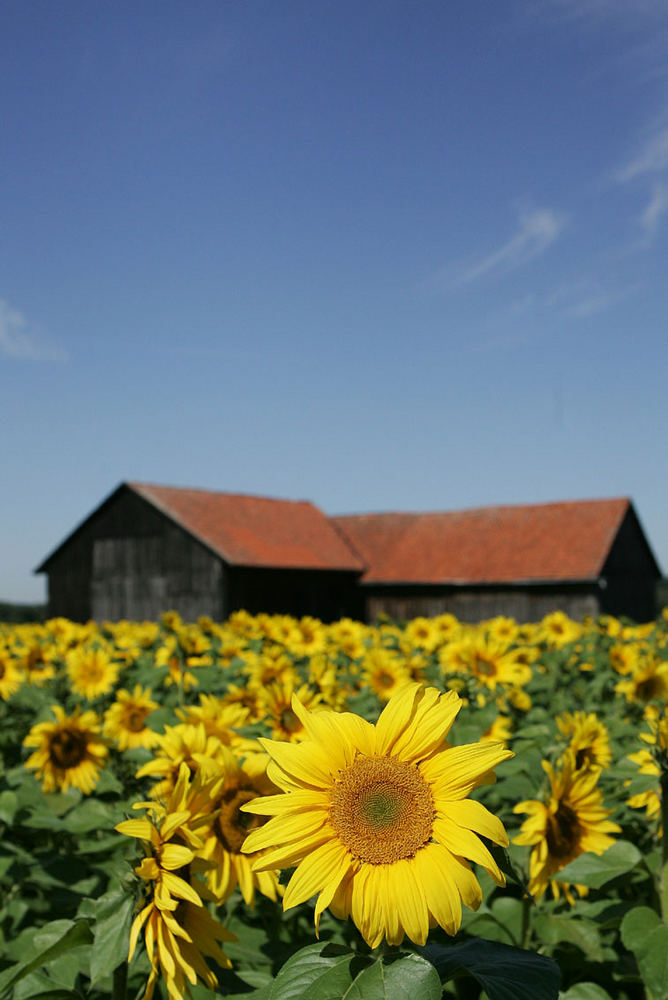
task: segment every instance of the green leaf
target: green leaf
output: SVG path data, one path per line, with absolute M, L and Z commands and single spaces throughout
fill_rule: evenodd
M 439 976 L 433 965 L 418 955 L 410 954 L 391 961 L 379 959 L 359 973 L 345 993 L 345 1000 L 421 1000 L 440 1000 L 442 992 Z
M 601 855 L 586 853 L 581 855 L 557 873 L 558 880 L 562 882 L 585 885 L 591 888 L 599 888 L 613 879 L 629 872 L 642 861 L 642 854 L 631 842 L 621 840 L 616 842 Z
M 467 971 L 486 992 L 490 1000 L 557 1000 L 560 980 L 559 969 L 555 962 L 545 956 L 477 938 L 448 946 L 433 944 L 422 949 L 423 955 L 434 965 L 442 980 L 446 981 L 462 970 Z
M 121 890 L 106 894 L 98 903 L 105 903 L 98 912 L 94 930 L 94 943 L 90 963 L 90 978 L 93 985 L 106 976 L 111 975 L 116 967 L 127 960 L 129 935 L 135 899 Z
M 628 912 L 621 924 L 621 935 L 624 945 L 635 954 L 642 980 L 653 1000 L 668 1000 L 668 926 L 663 924 L 657 914 L 648 907 L 640 906 Z
M 92 942 L 93 938 L 88 923 L 81 920 L 74 922 L 67 920 L 60 920 L 46 925 L 34 934 L 32 950 L 37 950 L 36 956 L 27 961 L 21 962 L 0 973 L 0 996 L 9 991 L 13 985 L 34 970 L 42 966 L 75 947 Z
M 63 822 L 64 829 L 71 833 L 78 834 L 87 833 L 94 830 L 105 829 L 111 829 L 124 817 L 121 811 L 113 808 L 97 799 L 88 799 L 70 811 Z
M 16 793 L 10 790 L 4 790 L 0 795 L 0 820 L 6 824 L 11 825 L 18 807 L 18 799 Z
M 268 1000 L 339 1000 L 343 997 L 353 981 L 354 974 L 366 965 L 366 961 L 347 948 L 319 942 L 302 949 L 290 958 L 281 969 L 275 979 L 268 994 Z
M 612 1000 L 608 992 L 597 984 L 592 982 L 582 982 L 573 986 L 566 991 L 559 994 L 559 1000 Z
M 642 952 L 650 935 L 661 923 L 659 916 L 653 909 L 645 906 L 639 906 L 630 910 L 623 919 L 620 929 L 623 944 L 628 949 L 634 952 Z
M 604 958 L 598 927 L 594 922 L 586 918 L 574 918 L 569 914 L 564 916 L 545 914 L 534 914 L 532 924 L 538 936 L 544 944 L 551 945 L 566 942 L 573 944 L 581 950 L 591 961 L 602 962 Z

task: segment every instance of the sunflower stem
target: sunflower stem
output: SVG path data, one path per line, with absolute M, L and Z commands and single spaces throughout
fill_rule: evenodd
M 662 857 L 659 888 L 661 915 L 664 924 L 668 924 L 668 774 L 664 770 L 661 775 L 660 788 L 661 803 L 662 849 Z
M 126 1000 L 127 994 L 127 962 L 124 961 L 115 968 L 113 973 L 112 1000 Z
M 521 928 L 520 937 L 520 947 L 526 949 L 528 945 L 531 931 L 530 924 L 530 908 L 532 904 L 532 900 L 530 896 L 525 893 L 522 898 Z

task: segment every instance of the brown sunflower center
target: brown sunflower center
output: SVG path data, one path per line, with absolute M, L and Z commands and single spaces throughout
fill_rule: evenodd
M 391 864 L 401 859 L 413 857 L 430 839 L 435 813 L 432 794 L 429 786 L 415 765 L 390 758 L 379 757 L 359 757 L 343 773 L 332 789 L 330 797 L 330 820 L 341 841 L 356 858 L 372 864 Z
M 285 732 L 292 733 L 298 732 L 302 728 L 302 724 L 298 717 L 292 709 L 288 707 L 282 710 L 280 714 L 280 721 L 281 727 Z
M 476 673 L 483 676 L 495 676 L 498 668 L 496 662 L 481 655 L 477 655 L 475 661 L 475 666 L 474 668 Z
M 663 691 L 664 686 L 660 677 L 656 676 L 651 676 L 636 685 L 636 697 L 642 701 L 648 701 L 661 695 Z
M 550 856 L 558 859 L 568 857 L 577 846 L 581 831 L 576 813 L 565 802 L 560 802 L 556 813 L 549 817 L 546 832 L 546 838 Z
M 55 766 L 62 769 L 74 768 L 86 758 L 87 740 L 85 734 L 75 729 L 65 728 L 59 730 L 53 734 L 50 741 L 49 750 L 50 757 Z
M 389 673 L 384 671 L 379 674 L 377 679 L 379 686 L 384 688 L 388 688 L 392 687 L 395 682 L 395 678 Z
M 126 719 L 126 726 L 129 731 L 137 733 L 141 731 L 144 727 L 146 718 L 148 714 L 147 710 L 139 708 L 134 708 L 128 715 Z
M 216 823 L 216 832 L 219 840 L 227 852 L 234 854 L 240 853 L 241 847 L 248 833 L 260 826 L 265 822 L 267 818 L 240 811 L 241 806 L 257 797 L 257 792 L 249 787 L 237 787 L 226 789 L 218 803 L 219 813 Z

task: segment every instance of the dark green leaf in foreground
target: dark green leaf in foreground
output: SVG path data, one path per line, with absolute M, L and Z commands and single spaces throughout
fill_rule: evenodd
M 486 992 L 490 1000 L 557 1000 L 561 975 L 555 962 L 545 956 L 477 938 L 468 941 L 448 946 L 433 944 L 422 949 L 422 954 L 434 965 L 442 980 L 446 981 L 464 970 L 474 978 Z
M 583 854 L 559 871 L 559 881 L 574 884 L 586 885 L 591 888 L 599 888 L 613 879 L 627 873 L 639 864 L 642 859 L 641 853 L 634 845 L 627 841 L 618 840 L 601 855 L 589 853 Z
M 663 924 L 657 914 L 650 907 L 640 906 L 628 911 L 621 925 L 621 934 L 623 943 L 636 957 L 641 978 L 652 1000 L 668 1000 L 668 926 Z
M 61 920 L 44 926 L 34 936 L 32 952 L 37 954 L 3 971 L 0 975 L 0 996 L 5 994 L 21 979 L 35 969 L 45 965 L 72 949 L 92 942 L 93 938 L 88 923 L 82 920 L 77 921 Z

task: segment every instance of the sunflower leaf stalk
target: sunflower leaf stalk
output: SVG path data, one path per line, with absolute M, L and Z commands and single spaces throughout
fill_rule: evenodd
M 662 768 L 660 784 L 662 844 L 661 849 L 661 867 L 659 888 L 661 917 L 664 924 L 668 924 L 668 770 Z

